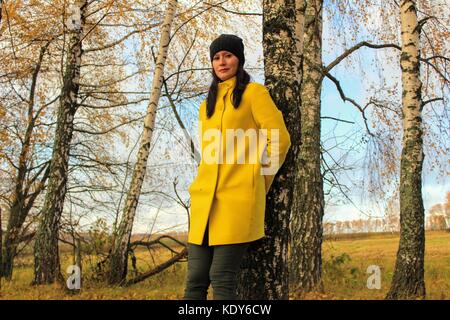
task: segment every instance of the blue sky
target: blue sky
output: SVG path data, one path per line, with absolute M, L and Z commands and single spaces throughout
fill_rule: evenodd
M 325 220 L 347 220 L 365 218 L 369 215 L 379 217 L 384 215 L 384 203 L 386 199 L 380 199 L 372 202 L 366 191 L 360 187 L 367 174 L 364 161 L 366 146 L 362 144 L 350 153 L 346 162 L 354 165 L 354 169 L 339 175 L 340 182 L 349 187 L 348 196 L 352 203 L 347 202 L 331 205 L 330 199 L 326 198 Z M 351 104 L 343 102 L 334 84 L 326 78 L 323 83 L 321 98 L 322 102 L 322 116 L 334 117 L 354 122 L 354 124 L 348 124 L 327 119 L 323 119 L 321 124 L 322 140 L 329 138 L 331 134 L 335 135 L 339 148 L 334 148 L 331 152 L 331 156 L 337 159 L 350 147 L 364 136 L 365 129 L 360 112 Z M 377 83 L 379 69 L 369 65 L 376 54 L 372 49 L 364 48 L 351 57 L 361 63 L 351 66 L 345 62 L 333 69 L 332 74 L 339 80 L 346 95 L 363 105 L 367 102 L 369 85 Z M 149 231 L 149 225 L 155 224 L 154 230 L 160 230 L 173 227 L 180 230 L 187 229 L 187 217 L 185 212 L 180 206 L 166 205 L 159 208 L 159 203 L 147 203 L 143 202 L 139 205 L 138 218 L 133 232 L 144 232 Z M 438 202 L 444 202 L 446 192 L 450 190 L 449 176 L 442 177 L 435 172 L 431 172 L 425 163 L 423 178 L 423 187 L 422 191 L 425 209 Z M 261 30 L 252 30 L 252 35 L 244 34 L 237 23 L 234 30 L 221 30 L 221 33 L 233 33 L 243 37 L 246 48 L 246 67 L 261 67 L 262 49 L 261 43 L 262 37 Z M 325 16 L 325 21 L 323 41 L 323 59 L 325 65 L 341 54 L 344 48 L 329 43 L 329 37 L 334 36 Z M 386 62 L 384 71 L 389 75 L 387 81 L 389 85 L 399 86 L 398 80 L 400 75 L 398 66 Z M 186 114 L 185 123 L 188 124 L 197 119 L 196 110 Z M 256 82 L 264 83 L 263 78 L 260 73 L 249 71 Z M 186 179 L 193 179 L 196 173 L 186 171 Z M 368 34 L 366 39 L 363 32 L 356 41 L 371 39 Z M 207 48 L 201 48 L 199 54 L 204 55 L 208 54 Z M 179 105 L 180 112 L 193 106 Z M 360 65 L 367 66 L 365 75 L 361 73 Z M 325 155 L 326 161 L 331 163 L 330 157 Z M 145 111 L 146 104 L 142 104 L 140 108 Z M 195 135 L 195 124 L 192 129 Z M 332 203 L 336 202 L 335 195 Z M 129 49 L 133 47 L 130 42 Z M 156 215 L 158 208 L 160 212 Z M 340 199 L 345 200 L 341 195 Z
M 325 220 L 335 221 L 340 220 L 367 219 L 368 215 L 381 218 L 384 214 L 384 198 L 379 201 L 370 201 L 366 191 L 360 188 L 360 184 L 365 174 L 364 165 L 365 145 L 360 145 L 349 154 L 348 162 L 355 163 L 356 168 L 339 175 L 340 182 L 348 186 L 350 191 L 347 195 L 353 203 L 349 203 L 341 195 L 340 198 L 346 202 L 336 205 L 326 205 Z M 358 140 L 364 135 L 365 129 L 360 112 L 351 104 L 343 102 L 334 84 L 325 78 L 322 89 L 322 116 L 334 117 L 354 122 L 356 124 L 348 124 L 323 118 L 321 130 L 323 140 L 333 134 L 338 137 L 337 140 L 343 151 L 333 149 L 330 154 L 337 159 L 353 142 Z M 444 202 L 446 192 L 450 189 L 449 178 L 438 180 L 435 172 L 430 173 L 426 166 L 423 176 L 423 187 L 422 191 L 425 209 L 438 202 Z M 157 219 L 156 230 L 177 226 L 177 229 L 184 229 L 187 219 L 184 211 L 180 208 L 169 208 L 161 208 Z M 339 79 L 346 94 L 360 103 L 364 104 L 365 94 L 361 79 L 352 74 L 347 74 Z M 154 212 L 155 208 L 151 206 L 146 209 L 146 214 L 140 216 L 143 229 L 137 227 L 137 230 L 144 230 L 144 226 L 153 221 L 149 212 Z M 351 140 L 345 142 L 344 136 L 351 136 Z M 331 163 L 329 156 L 325 155 L 326 160 Z M 262 79 L 255 77 L 257 81 L 263 83 Z M 342 73 L 337 69 L 337 74 Z M 333 202 L 337 201 L 334 197 Z

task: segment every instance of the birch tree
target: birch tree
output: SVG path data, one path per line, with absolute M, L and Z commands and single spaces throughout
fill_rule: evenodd
M 403 126 L 403 138 L 400 171 L 400 241 L 393 278 L 387 299 L 410 298 L 425 298 L 424 267 L 425 235 L 424 220 L 424 208 L 422 196 L 422 167 L 424 156 L 423 147 L 422 110 L 423 106 L 422 93 L 422 84 L 420 78 L 420 31 L 421 27 L 418 21 L 416 1 L 410 0 L 402 0 L 400 4 L 401 38 L 401 57 L 400 61 L 402 76 L 402 104 Z
M 170 41 L 170 31 L 177 5 L 177 0 L 169 0 L 164 21 L 161 30 L 161 35 L 158 55 L 155 72 L 153 78 L 151 96 L 146 116 L 144 120 L 144 128 L 141 136 L 140 145 L 135 166 L 124 209 L 122 214 L 122 218 L 114 236 L 110 257 L 110 267 L 108 281 L 111 284 L 119 284 L 125 279 L 127 271 L 128 253 L 128 245 L 130 241 L 133 224 L 140 193 L 146 172 L 147 164 L 155 121 L 156 115 L 156 109 L 158 104 L 162 86 L 162 80 L 166 58 Z
M 36 235 L 34 247 L 34 275 L 33 284 L 52 283 L 61 279 L 59 257 L 58 241 L 59 225 L 65 199 L 67 184 L 67 174 L 69 158 L 69 150 L 73 132 L 73 121 L 78 105 L 77 99 L 79 90 L 80 69 L 82 54 L 82 41 L 84 25 L 86 20 L 86 12 L 89 0 L 81 0 L 76 2 L 76 7 L 73 20 L 69 22 L 70 38 L 67 61 L 64 77 L 64 81 L 60 96 L 56 130 L 50 167 L 48 187 Z
M 292 146 L 283 165 L 279 170 L 267 196 L 266 205 L 266 236 L 263 241 L 255 243 L 250 247 L 248 255 L 244 258 L 243 269 L 239 276 L 238 291 L 241 299 L 288 299 L 288 255 L 289 235 L 287 231 L 289 227 L 290 210 L 293 193 L 293 183 L 296 170 L 300 138 L 300 99 L 300 87 L 302 71 L 300 61 L 301 57 L 303 30 L 303 17 L 301 12 L 300 1 L 280 0 L 264 0 L 263 5 L 263 43 L 265 83 L 276 105 L 282 112 L 291 137 Z
M 321 251 L 323 230 L 322 223 L 324 212 L 324 194 L 321 167 L 321 98 L 322 74 L 319 66 L 322 66 L 322 0 L 307 0 L 302 2 L 305 17 L 304 28 L 303 57 L 303 68 L 301 90 L 301 141 L 300 156 L 294 189 L 291 224 L 290 222 L 291 238 L 290 278 L 291 292 L 323 290 L 321 279 L 322 260 Z

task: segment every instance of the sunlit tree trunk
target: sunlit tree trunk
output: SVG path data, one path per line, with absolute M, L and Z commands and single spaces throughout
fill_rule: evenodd
M 61 92 L 57 118 L 57 124 L 50 167 L 48 187 L 35 240 L 34 251 L 34 284 L 52 283 L 61 279 L 58 246 L 59 223 L 62 213 L 66 193 L 70 143 L 72 138 L 74 117 L 78 106 L 77 98 L 79 90 L 80 70 L 82 54 L 82 39 L 88 0 L 77 1 L 77 5 L 80 9 L 80 21 L 73 21 L 70 25 L 70 40 L 63 86 Z
M 304 7 L 305 14 L 304 33 L 303 62 L 303 76 L 301 90 L 301 138 L 300 159 L 295 183 L 292 210 L 291 228 L 290 283 L 290 293 L 297 293 L 315 291 L 323 291 L 321 276 L 322 267 L 321 252 L 323 230 L 322 225 L 324 210 L 324 203 L 323 182 L 321 172 L 320 128 L 321 98 L 322 75 L 319 69 L 322 65 L 322 10 L 323 0 L 304 0 Z
M 170 38 L 171 27 L 174 17 L 177 5 L 177 0 L 169 0 L 165 18 L 162 28 L 160 41 L 159 52 L 157 59 L 155 71 L 153 78 L 150 102 L 147 110 L 147 114 L 144 120 L 144 128 L 141 137 L 140 145 L 134 170 L 120 224 L 115 232 L 112 248 L 110 255 L 110 266 L 108 280 L 109 284 L 120 284 L 125 280 L 127 272 L 128 252 L 128 246 L 130 241 L 134 219 L 142 186 L 145 176 L 151 141 L 155 123 L 156 111 L 161 92 L 164 68 L 167 55 Z
M 300 12 L 301 1 L 285 0 L 264 0 L 263 5 L 263 42 L 265 82 L 276 105 L 282 111 L 290 136 L 292 145 L 283 165 L 278 172 L 267 196 L 266 205 L 266 237 L 249 248 L 248 254 L 244 259 L 238 282 L 238 293 L 241 299 L 289 299 L 288 272 L 289 217 L 293 188 L 293 177 L 296 173 L 296 161 L 299 149 L 300 137 L 300 108 L 301 54 L 303 31 L 303 17 Z
M 421 178 L 424 155 L 423 151 L 422 128 L 422 109 L 423 105 L 421 91 L 419 50 L 420 32 L 417 16 L 416 2 L 411 0 L 402 0 L 400 7 L 401 33 L 401 64 L 403 89 L 402 100 L 403 128 L 403 138 L 400 173 L 400 240 L 392 283 L 386 299 L 425 298 L 424 265 L 425 235 L 424 230 L 424 209 L 421 188 L 422 182 Z

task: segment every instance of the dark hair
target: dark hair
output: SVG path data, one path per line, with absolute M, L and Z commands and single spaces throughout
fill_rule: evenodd
M 236 75 L 236 84 L 233 90 L 232 96 L 233 98 L 233 105 L 236 110 L 240 104 L 243 92 L 244 92 L 247 85 L 250 81 L 250 75 L 246 72 L 241 63 L 239 63 L 238 68 Z M 213 115 L 215 108 L 216 98 L 217 100 L 218 83 L 220 82 L 220 77 L 219 79 L 212 68 L 212 73 L 213 79 L 208 92 L 206 110 L 207 118 L 209 118 Z

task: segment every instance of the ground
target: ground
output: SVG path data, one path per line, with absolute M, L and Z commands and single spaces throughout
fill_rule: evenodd
M 353 235 L 336 237 L 326 240 L 323 244 L 323 275 L 325 291 L 323 294 L 310 294 L 302 297 L 308 299 L 383 299 L 389 289 L 390 282 L 392 278 L 399 238 L 398 234 L 370 234 L 357 236 Z M 90 278 L 89 265 L 89 259 L 85 259 L 85 279 L 80 292 L 73 294 L 59 285 L 30 286 L 33 274 L 33 260 L 31 254 L 18 258 L 12 281 L 2 280 L 0 294 L 0 299 L 154 299 L 181 299 L 183 294 L 187 262 L 179 262 L 162 272 L 145 281 L 126 288 L 105 286 L 100 282 L 95 282 Z M 427 299 L 450 299 L 450 232 L 440 231 L 431 231 L 426 233 L 425 270 L 425 278 Z M 139 269 L 146 270 L 154 264 L 169 259 L 172 254 L 165 249 L 161 248 L 152 253 L 154 262 L 146 249 L 136 253 Z M 366 271 L 370 265 L 379 267 L 381 274 L 381 289 L 368 289 L 367 281 L 371 274 Z M 62 252 L 62 270 L 65 271 L 72 260 L 71 252 Z M 295 293 L 290 293 L 291 299 L 299 298 Z M 208 297 L 212 300 L 212 288 Z

